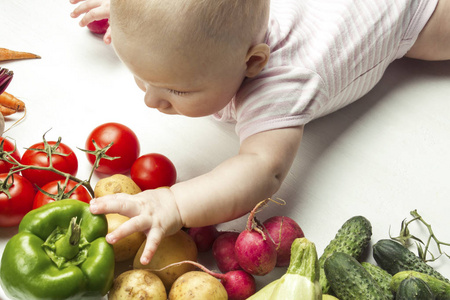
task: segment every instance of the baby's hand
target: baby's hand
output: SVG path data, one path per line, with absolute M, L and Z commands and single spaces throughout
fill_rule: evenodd
M 79 25 L 83 27 L 96 20 L 109 19 L 110 13 L 110 0 L 70 0 L 71 4 L 76 4 L 85 1 L 79 5 L 75 8 L 71 14 L 71 18 L 78 18 L 81 14 L 85 14 L 81 20 L 80 19 Z M 111 31 L 109 26 L 106 32 L 103 39 L 106 44 L 111 44 Z
M 163 237 L 173 234 L 182 228 L 183 224 L 173 195 L 170 189 L 162 188 L 164 189 L 148 190 L 135 195 L 122 194 L 117 194 L 109 195 L 92 200 L 90 204 L 90 209 L 93 214 L 100 214 L 117 213 L 131 218 L 106 236 L 107 241 L 112 244 L 125 237 L 135 232 L 139 231 L 144 232 L 147 236 L 146 244 L 140 260 L 143 265 L 148 265 Z

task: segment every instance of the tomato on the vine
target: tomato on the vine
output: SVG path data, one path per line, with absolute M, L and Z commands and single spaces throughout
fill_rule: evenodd
M 176 182 L 177 174 L 174 164 L 164 155 L 156 153 L 151 153 L 140 156 L 134 163 L 131 168 L 130 175 L 132 179 L 142 190 L 153 189 L 161 187 L 170 187 Z
M 24 216 L 26 214 L 32 209 L 35 192 L 33 185 L 25 178 L 20 175 L 16 174 L 11 175 L 5 183 L 8 174 L 3 172 L 0 176 L 1 183 L 0 190 L 0 227 L 9 227 L 18 225 Z M 5 191 L 9 193 L 11 197 L 9 198 Z M 9 187 L 7 186 L 13 184 Z
M 112 146 L 107 150 L 105 154 L 110 157 L 119 157 L 112 160 L 105 159 L 101 159 L 96 170 L 101 173 L 110 174 L 125 173 L 130 169 L 135 160 L 139 157 L 140 149 L 140 144 L 136 135 L 131 129 L 121 124 L 112 122 L 103 124 L 95 128 L 89 135 L 86 141 L 86 150 L 95 151 L 96 148 L 93 142 L 94 141 L 98 148 L 104 148 L 112 142 Z M 91 165 L 95 163 L 96 158 L 93 154 L 87 153 L 87 157 Z
M 56 197 L 51 197 L 45 194 L 40 191 L 37 192 L 34 198 L 33 207 L 31 208 L 35 209 L 44 205 L 48 203 L 56 201 L 55 198 L 59 200 L 68 198 L 73 199 L 79 200 L 88 204 L 92 198 L 90 194 L 86 188 L 81 185 L 76 188 L 70 195 L 70 196 L 58 198 L 62 194 L 64 194 L 64 196 L 72 190 L 78 183 L 70 179 L 63 191 L 65 180 L 55 180 L 44 185 L 41 189 L 50 194 Z M 57 187 L 59 183 L 59 188 Z
M 24 165 L 30 165 L 44 167 L 49 167 L 49 159 L 48 154 L 44 151 L 47 143 L 47 147 L 51 147 L 53 150 L 51 155 L 52 161 L 52 166 L 56 169 L 65 173 L 75 176 L 78 170 L 78 161 L 76 155 L 69 146 L 68 146 L 60 142 L 58 146 L 56 141 L 50 141 L 46 142 L 41 142 L 33 145 L 25 151 L 20 162 Z M 65 177 L 48 170 L 30 169 L 21 170 L 22 175 L 32 183 L 42 187 L 47 183 L 55 180 L 64 179 Z M 34 149 L 40 149 L 38 150 L 32 150 Z
M 12 152 L 11 155 L 16 161 L 20 162 L 20 154 L 14 143 L 7 139 L 2 137 L 0 137 L 0 149 L 2 144 L 3 146 L 3 151 L 6 152 Z M 0 159 L 0 173 L 8 173 L 11 168 L 14 166 L 2 159 Z

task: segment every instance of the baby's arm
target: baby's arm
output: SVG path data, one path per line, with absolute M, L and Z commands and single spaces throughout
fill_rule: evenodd
M 110 13 L 110 0 L 70 0 L 70 3 L 75 4 L 83 2 L 75 8 L 71 14 L 71 18 L 78 18 L 81 14 L 85 14 L 81 20 L 80 19 L 79 25 L 83 27 L 96 20 L 109 19 Z M 107 31 L 104 36 L 103 39 L 106 44 L 111 44 L 111 36 L 110 27 L 108 27 Z
M 137 195 L 115 194 L 96 199 L 91 203 L 91 212 L 96 213 L 118 213 L 132 218 L 106 237 L 112 243 L 136 231 L 144 231 L 147 235 L 147 242 L 140 261 L 146 265 L 150 260 L 163 237 L 174 233 L 184 227 L 197 227 L 220 223 L 234 219 L 247 213 L 260 201 L 273 195 L 279 188 L 288 172 L 297 152 L 303 132 L 303 127 L 272 130 L 256 134 L 248 138 L 242 143 L 239 154 L 225 161 L 211 171 L 198 177 L 174 185 L 169 189 L 147 190 Z

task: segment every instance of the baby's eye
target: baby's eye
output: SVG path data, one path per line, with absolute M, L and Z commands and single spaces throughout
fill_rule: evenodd
M 171 90 L 170 88 L 169 92 L 178 96 L 180 96 L 188 94 L 188 92 L 176 91 L 178 90 Z

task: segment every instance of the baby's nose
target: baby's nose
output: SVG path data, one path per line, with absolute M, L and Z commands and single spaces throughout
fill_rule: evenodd
M 145 103 L 148 107 L 158 109 L 162 109 L 167 108 L 170 106 L 170 102 L 169 102 L 163 98 L 153 93 L 151 93 L 147 92 L 145 96 Z

